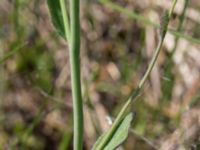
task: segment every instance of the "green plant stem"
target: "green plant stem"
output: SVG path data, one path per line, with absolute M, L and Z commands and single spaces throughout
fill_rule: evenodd
M 158 57 L 159 53 L 160 53 L 163 42 L 164 39 L 160 39 L 157 47 L 153 57 L 146 72 L 145 73 L 139 84 L 139 87 L 140 89 L 143 88 L 144 85 L 146 81 L 149 76 L 149 75 L 151 72 Z
M 97 150 L 103 150 L 106 145 L 109 141 L 112 136 L 120 123 L 124 118 L 124 117 L 126 114 L 128 107 L 130 106 L 134 99 L 136 99 L 140 93 L 143 87 L 151 72 L 156 61 L 161 50 L 162 45 L 165 37 L 169 21 L 169 19 L 171 16 L 177 1 L 178 0 L 174 0 L 173 3 L 172 7 L 168 14 L 166 22 L 164 25 L 164 29 L 162 30 L 166 31 L 162 33 L 160 37 L 160 39 L 158 45 L 154 54 L 146 72 L 140 82 L 137 89 L 133 91 L 131 95 L 128 99 L 125 104 L 122 108 L 110 129 L 106 134 L 105 136 L 97 148 Z
M 74 130 L 74 150 L 80 150 L 82 149 L 83 135 L 83 116 L 82 99 L 81 92 L 80 75 L 80 70 L 79 57 L 77 57 L 76 53 L 73 52 L 75 51 L 70 51 L 70 60 L 71 74 L 72 92 L 73 104 L 73 108 Z
M 182 30 L 185 18 L 186 11 L 189 3 L 189 0 L 185 0 L 184 7 L 181 14 L 179 18 L 179 24 L 177 28 L 177 32 L 181 32 L 181 30 Z M 178 35 L 175 39 L 175 43 L 171 53 L 170 54 L 170 59 L 168 60 L 171 60 L 174 53 L 177 47 L 179 38 Z
M 63 18 L 65 33 L 66 38 L 69 44 L 69 55 L 70 59 L 71 77 L 72 92 L 73 106 L 73 128 L 74 126 L 73 133 L 74 133 L 73 140 L 74 144 L 73 145 L 73 149 L 76 150 L 82 150 L 83 144 L 83 111 L 82 96 L 81 91 L 80 70 L 80 61 L 79 57 L 80 51 L 80 30 L 79 9 L 79 0 L 71 0 L 69 1 L 70 7 L 70 22 L 69 22 L 66 8 L 65 4 L 65 0 L 60 0 L 60 4 Z
M 79 0 L 71 0 L 69 1 L 70 7 L 70 32 L 71 30 L 70 37 L 70 48 L 69 52 L 70 56 L 71 78 L 72 89 L 73 107 L 73 113 L 74 139 L 74 150 L 82 150 L 83 144 L 83 108 L 81 90 L 80 71 L 80 60 L 79 56 L 80 50 L 80 29 L 79 10 Z
M 177 0 L 173 0 L 173 3 L 171 8 L 169 12 L 169 17 L 173 16 L 172 15 L 177 2 Z
M 62 14 L 64 25 L 66 40 L 67 38 L 68 43 L 70 43 L 70 28 L 68 16 L 68 12 L 66 8 L 65 1 L 66 0 L 60 0 L 60 3 Z

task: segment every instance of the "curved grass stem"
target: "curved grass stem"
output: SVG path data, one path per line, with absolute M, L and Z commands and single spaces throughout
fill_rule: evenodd
M 161 33 L 158 45 L 150 63 L 146 72 L 140 82 L 137 89 L 134 91 L 132 93 L 122 108 L 110 129 L 106 134 L 104 138 L 101 142 L 97 148 L 97 150 L 103 150 L 106 145 L 112 137 L 112 136 L 115 132 L 118 126 L 124 118 L 124 117 L 126 114 L 128 107 L 130 106 L 134 99 L 136 99 L 140 93 L 143 87 L 151 72 L 154 66 L 159 54 L 161 50 L 162 46 L 166 33 L 168 26 L 169 20 L 172 14 L 176 4 L 177 0 L 174 0 L 173 3 L 172 7 L 165 17 L 164 20 L 163 28 Z

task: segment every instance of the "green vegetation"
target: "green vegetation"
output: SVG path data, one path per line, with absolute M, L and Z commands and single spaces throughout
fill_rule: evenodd
M 164 7 L 156 2 L 142 4 L 138 1 L 118 1 L 102 0 L 98 1 L 85 0 L 81 1 L 77 0 L 48 0 L 44 1 L 40 0 L 26 1 L 22 0 L 10 1 L 2 0 L 0 8 L 0 65 L 0 149 L 23 150 L 29 149 L 34 150 L 53 149 L 64 150 L 69 149 L 80 150 L 84 149 L 101 150 L 113 150 L 119 147 L 125 149 L 161 149 L 170 143 L 177 145 L 181 148 L 190 149 L 199 147 L 198 133 L 199 129 L 199 94 L 200 88 L 198 75 L 199 65 L 198 61 L 199 55 L 199 20 L 192 17 L 191 13 L 198 15 L 200 6 L 195 2 L 187 0 L 182 3 L 177 0 L 163 2 Z M 166 137 L 165 142 L 162 137 Z M 191 138 L 187 139 L 189 134 Z

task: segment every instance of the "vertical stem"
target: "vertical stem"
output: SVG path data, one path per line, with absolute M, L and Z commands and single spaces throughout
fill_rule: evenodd
M 73 105 L 73 115 L 74 137 L 74 150 L 80 150 L 82 149 L 83 135 L 83 112 L 81 91 L 80 76 L 80 69 L 79 58 L 76 54 L 75 51 L 70 50 L 70 58 L 71 76 L 72 91 Z
M 79 11 L 79 0 L 70 0 L 70 46 L 70 52 L 69 50 L 70 56 L 71 78 L 72 90 L 73 105 L 74 131 L 74 150 L 82 150 L 83 144 L 83 111 L 81 91 L 80 72 L 80 61 L 79 57 L 80 49 L 80 30 Z
M 65 34 L 67 40 L 69 44 L 69 53 L 70 59 L 71 77 L 72 93 L 73 105 L 73 124 L 74 130 L 73 128 L 74 134 L 74 144 L 73 146 L 74 150 L 82 150 L 83 144 L 83 111 L 82 96 L 81 91 L 80 70 L 80 61 L 79 57 L 80 51 L 80 30 L 79 9 L 79 0 L 71 0 L 69 1 L 70 7 L 70 25 L 69 23 L 66 6 L 65 5 L 65 0 L 60 0 L 60 3 L 62 14 L 64 24 Z

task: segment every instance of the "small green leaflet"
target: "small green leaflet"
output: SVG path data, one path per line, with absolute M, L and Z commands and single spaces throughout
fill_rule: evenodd
M 127 115 L 120 124 L 116 130 L 112 137 L 103 150 L 113 150 L 115 149 L 125 141 L 128 136 L 130 125 L 131 127 L 131 123 L 135 115 L 134 113 L 131 113 Z M 96 148 L 98 147 L 98 146 L 101 142 L 104 137 L 105 137 L 106 133 L 99 137 L 99 138 L 94 145 L 92 149 L 93 150 L 100 150 Z
M 47 0 L 47 2 L 51 18 L 53 24 L 59 35 L 60 35 L 65 39 L 66 39 L 65 36 L 64 24 L 63 21 L 62 16 L 61 9 L 60 5 L 59 0 Z

